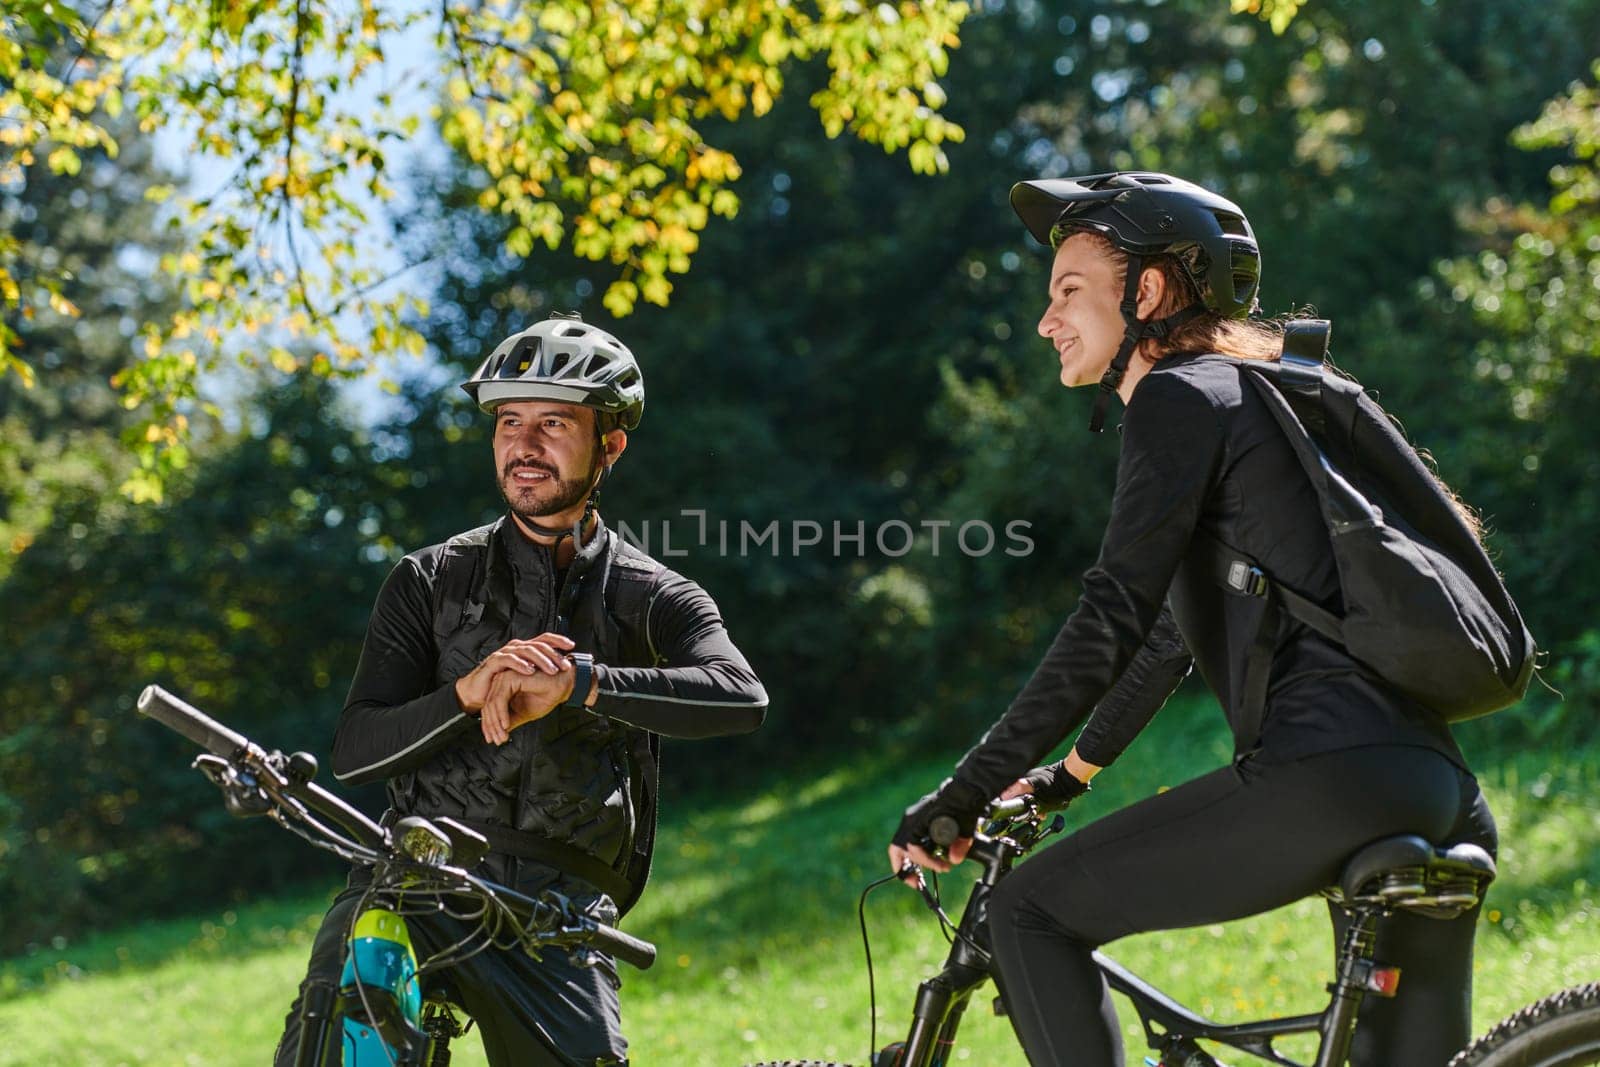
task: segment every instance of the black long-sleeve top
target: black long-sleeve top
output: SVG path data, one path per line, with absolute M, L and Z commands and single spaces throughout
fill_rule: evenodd
M 1160 361 L 1136 386 L 1125 412 L 1115 494 L 1099 557 L 1084 576 L 1081 601 L 1010 708 L 957 767 L 956 777 L 994 795 L 1060 743 L 1101 702 L 1079 742 L 1079 755 L 1102 766 L 1112 761 L 1170 691 L 1184 658 L 1155 626 L 1166 601 L 1200 673 L 1222 706 L 1239 741 L 1245 659 L 1263 610 L 1262 599 L 1231 596 L 1214 583 L 1202 550 L 1191 544 L 1198 529 L 1254 558 L 1275 579 L 1339 611 L 1339 581 L 1315 494 L 1280 428 L 1233 363 L 1201 355 L 1179 355 Z M 1396 692 L 1338 647 L 1302 624 L 1285 617 L 1276 644 L 1259 747 L 1283 758 L 1378 743 L 1423 745 L 1464 763 L 1441 718 Z M 1137 679 L 1102 701 L 1148 639 L 1150 644 L 1132 673 L 1151 675 L 1154 689 L 1141 697 Z
M 332 745 L 332 766 L 339 781 L 357 784 L 394 777 L 422 766 L 436 753 L 478 730 L 477 719 L 459 708 L 452 681 L 435 684 L 438 653 L 432 624 L 442 545 L 406 556 L 392 571 L 378 595 L 352 685 Z M 647 667 L 596 663 L 599 692 L 592 711 L 671 738 L 702 738 L 754 731 L 764 718 L 768 698 L 754 671 L 730 638 L 713 599 L 695 582 L 664 568 L 657 573 L 645 624 L 648 640 L 662 665 Z M 529 639 L 550 628 L 554 610 L 546 607 L 558 580 L 544 550 L 508 529 L 506 542 L 519 583 L 543 589 L 542 595 L 519 597 L 511 636 Z M 457 678 L 476 665 L 463 662 L 447 674 Z M 520 604 L 541 604 L 539 611 L 523 612 Z

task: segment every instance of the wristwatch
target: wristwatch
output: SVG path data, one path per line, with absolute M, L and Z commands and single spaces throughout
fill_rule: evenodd
M 575 669 L 574 688 L 563 706 L 586 711 L 590 710 L 586 703 L 591 687 L 594 674 L 594 661 L 591 653 L 575 652 L 568 655 Z

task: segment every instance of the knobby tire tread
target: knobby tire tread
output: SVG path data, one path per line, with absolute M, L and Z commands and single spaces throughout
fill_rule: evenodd
M 1600 981 L 1563 990 L 1525 1007 L 1503 1020 L 1451 1060 L 1448 1067 L 1543 1067 L 1564 1064 L 1579 1065 L 1600 1064 Z M 1559 1058 L 1580 1048 L 1591 1048 L 1593 1056 L 1577 1061 Z

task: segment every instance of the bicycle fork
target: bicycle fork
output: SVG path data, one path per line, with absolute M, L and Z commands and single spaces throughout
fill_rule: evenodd
M 939 973 L 918 985 L 911 1029 L 904 1045 L 894 1057 L 884 1057 L 880 1067 L 944 1067 L 963 1015 L 974 991 L 992 976 L 992 962 L 987 939 L 987 902 L 997 879 L 1011 867 L 1018 852 L 1015 844 L 1005 839 L 991 839 L 978 835 L 969 856 L 985 869 L 969 897 L 944 967 Z
M 880 1067 L 944 1067 L 962 1016 L 973 991 L 988 975 L 980 973 L 965 978 L 953 972 L 956 968 L 948 967 L 940 974 L 921 983 L 918 989 L 910 1033 L 905 1043 L 892 1058 L 886 1060 Z

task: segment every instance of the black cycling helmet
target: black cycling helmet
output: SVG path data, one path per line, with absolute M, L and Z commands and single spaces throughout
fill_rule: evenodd
M 1245 318 L 1259 308 L 1260 252 L 1247 218 L 1234 203 L 1202 187 L 1169 175 L 1151 172 L 1118 172 L 1072 178 L 1025 181 L 1014 185 L 1009 196 L 1014 210 L 1034 237 L 1053 249 L 1074 232 L 1097 232 L 1130 256 L 1121 311 L 1128 328 L 1122 345 L 1103 376 L 1090 428 L 1099 431 L 1109 396 L 1119 386 L 1134 348 L 1144 337 L 1160 337 L 1207 310 L 1227 318 Z M 1136 314 L 1138 280 L 1150 257 L 1172 255 L 1199 295 L 1201 301 L 1159 320 L 1144 322 Z
M 629 432 L 639 425 L 644 404 L 643 375 L 631 351 L 611 334 L 578 318 L 555 315 L 501 341 L 461 388 L 487 413 L 507 401 L 543 399 L 588 406 L 613 417 L 614 424 Z

